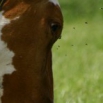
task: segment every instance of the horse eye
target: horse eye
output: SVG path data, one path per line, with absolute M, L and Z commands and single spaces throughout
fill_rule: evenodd
M 51 23 L 51 28 L 52 32 L 56 32 L 59 28 L 59 24 L 57 23 Z

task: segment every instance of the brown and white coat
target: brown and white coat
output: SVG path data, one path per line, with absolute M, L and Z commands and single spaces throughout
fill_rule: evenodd
M 60 36 L 62 30 L 63 24 L 63 19 L 59 4 L 56 0 L 3 0 L 6 2 L 3 2 L 1 7 L 0 14 L 0 103 L 53 103 L 53 87 L 52 66 L 52 59 L 51 50 L 52 46 L 54 43 Z

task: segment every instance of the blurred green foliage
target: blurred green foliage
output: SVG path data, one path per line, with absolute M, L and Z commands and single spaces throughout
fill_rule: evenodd
M 53 62 L 54 82 L 54 99 L 55 103 L 103 103 L 103 0 L 59 0 L 60 2 L 64 18 L 64 26 L 62 34 L 62 39 L 58 40 L 53 47 Z
M 96 15 L 100 15 L 103 16 L 103 0 L 59 0 L 60 2 L 64 17 L 66 18 L 64 19 L 68 21 L 69 19 L 69 22 L 72 21 L 83 18 L 87 18 L 90 19 L 91 17 L 91 19 L 95 17 Z

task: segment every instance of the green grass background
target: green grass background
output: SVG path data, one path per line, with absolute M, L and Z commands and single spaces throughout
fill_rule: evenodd
M 64 28 L 62 34 L 62 38 L 57 41 L 53 47 L 53 62 L 54 82 L 54 93 L 55 91 L 54 97 L 55 103 L 103 103 L 103 52 L 103 0 L 84 0 L 86 1 L 80 0 L 59 0 L 63 14 L 64 18 Z

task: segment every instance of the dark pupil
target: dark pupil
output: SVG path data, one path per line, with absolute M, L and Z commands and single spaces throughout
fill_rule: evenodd
M 55 32 L 56 32 L 59 27 L 59 25 L 57 24 L 52 24 L 51 27 L 52 31 Z

